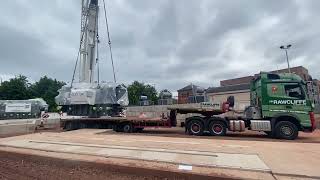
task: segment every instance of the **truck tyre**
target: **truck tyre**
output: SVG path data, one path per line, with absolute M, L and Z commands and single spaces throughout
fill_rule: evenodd
M 202 122 L 198 120 L 192 120 L 192 121 L 188 123 L 188 131 L 190 135 L 194 135 L 201 136 L 203 134 L 204 128 Z
M 289 140 L 293 140 L 297 138 L 298 136 L 298 129 L 296 125 L 291 122 L 287 121 L 281 121 L 276 124 L 275 129 L 276 137 L 279 138 Z
M 132 124 L 128 123 L 127 123 L 123 125 L 122 128 L 123 132 L 128 133 L 134 132 L 133 131 L 133 129 Z
M 209 131 L 211 135 L 216 136 L 222 136 L 226 135 L 227 128 L 225 124 L 226 123 L 224 123 L 220 121 L 212 121 L 209 125 Z

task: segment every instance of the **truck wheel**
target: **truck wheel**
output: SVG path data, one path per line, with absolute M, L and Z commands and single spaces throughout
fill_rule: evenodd
M 127 133 L 131 133 L 133 130 L 133 128 L 131 124 L 129 123 L 125 123 L 127 124 L 124 124 L 122 128 L 123 132 Z
M 226 135 L 226 131 L 227 127 L 226 127 L 225 123 L 224 123 L 220 121 L 214 121 L 210 123 L 209 127 L 209 131 L 211 135 L 216 136 L 222 136 Z
M 293 140 L 297 138 L 298 136 L 298 129 L 296 125 L 288 121 L 280 121 L 282 122 L 278 122 L 275 127 L 276 137 L 279 138 L 289 140 Z
M 190 135 L 195 135 L 199 136 L 202 135 L 204 130 L 203 125 L 200 121 L 196 120 L 192 120 L 189 124 L 188 122 L 188 131 Z

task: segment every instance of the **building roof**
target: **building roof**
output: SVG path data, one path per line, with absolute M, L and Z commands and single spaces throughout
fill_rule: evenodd
M 250 81 L 255 77 L 253 76 L 246 76 L 244 77 L 229 79 L 224 80 L 220 81 L 220 85 L 223 86 L 237 85 L 240 84 L 246 84 L 250 83 Z
M 305 67 L 301 66 L 297 66 L 295 67 L 290 67 L 290 71 L 293 72 L 298 72 L 300 70 L 304 71 L 308 73 L 308 71 Z M 288 72 L 288 68 L 284 68 L 284 69 L 275 70 L 273 71 L 269 71 L 272 73 L 279 73 L 277 72 L 282 73 L 287 73 Z
M 199 88 L 200 88 L 200 87 L 196 85 L 191 84 L 189 85 L 184 87 L 176 91 L 179 91 L 177 92 L 182 91 L 187 91 L 195 89 L 193 90 L 195 90 Z
M 207 89 L 206 93 L 215 93 L 226 92 L 233 91 L 248 90 L 250 89 L 250 84 L 246 83 L 248 84 L 240 84 L 227 86 L 215 87 L 211 87 Z
M 220 86 L 226 86 L 242 84 L 246 84 L 250 83 L 250 82 L 254 77 L 259 75 L 259 73 L 258 73 L 251 76 L 246 76 L 237 78 L 229 79 L 224 80 L 220 81 Z M 309 74 L 308 77 L 305 77 L 303 73 L 308 74 L 308 71 L 305 67 L 301 66 L 295 66 L 297 67 L 292 67 L 290 68 L 291 72 L 296 74 L 303 78 L 305 80 L 306 80 L 310 79 Z M 285 69 L 281 69 L 272 71 L 269 72 L 273 73 L 287 73 L 288 71 L 288 69 L 286 67 Z

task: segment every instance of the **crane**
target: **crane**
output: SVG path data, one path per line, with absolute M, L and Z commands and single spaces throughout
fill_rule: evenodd
M 69 115 L 78 116 L 100 117 L 101 116 L 120 116 L 124 107 L 128 105 L 128 93 L 126 88 L 123 84 L 119 84 L 116 82 L 114 70 L 110 36 L 109 31 L 107 18 L 105 1 L 103 0 L 107 31 L 108 38 L 108 42 L 111 58 L 113 71 L 114 81 L 113 83 L 100 83 L 99 66 L 99 42 L 100 44 L 99 35 L 99 0 L 81 0 L 81 15 L 80 44 L 76 61 L 72 77 L 71 85 L 65 85 L 58 91 L 59 93 L 55 100 L 61 110 Z M 77 67 L 79 71 L 79 81 L 75 82 L 75 76 Z M 95 72 L 97 69 L 97 82 L 95 79 Z

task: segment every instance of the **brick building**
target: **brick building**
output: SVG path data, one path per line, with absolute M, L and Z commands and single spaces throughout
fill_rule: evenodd
M 184 104 L 198 102 L 203 102 L 204 100 L 204 88 L 202 88 L 196 85 L 191 84 L 187 86 L 185 86 L 185 87 L 178 90 L 177 89 L 178 95 L 178 104 Z
M 224 80 L 220 81 L 220 86 L 227 86 L 241 84 L 249 84 L 250 82 L 254 77 L 255 76 L 259 75 L 257 74 L 256 74 L 252 76 L 248 76 L 237 78 Z M 291 73 L 294 73 L 300 76 L 303 80 L 307 81 L 311 81 L 312 79 L 312 78 L 309 74 L 308 70 L 302 66 L 296 66 L 298 67 L 294 67 L 290 68 Z M 270 72 L 272 73 L 288 73 L 288 69 L 286 68 L 287 69 L 283 69 L 272 71 Z
M 235 107 L 233 107 L 237 110 L 244 110 L 245 107 L 250 105 L 250 84 L 237 84 L 235 85 L 224 86 L 218 87 L 212 87 L 207 89 L 206 92 L 207 97 L 210 102 L 214 102 L 212 101 L 219 102 L 224 102 L 227 100 L 228 96 L 234 96 L 235 98 Z
M 231 79 L 224 80 L 220 81 L 220 86 L 227 86 L 234 85 L 243 84 L 247 84 L 255 77 L 253 76 L 247 76 L 243 77 Z

